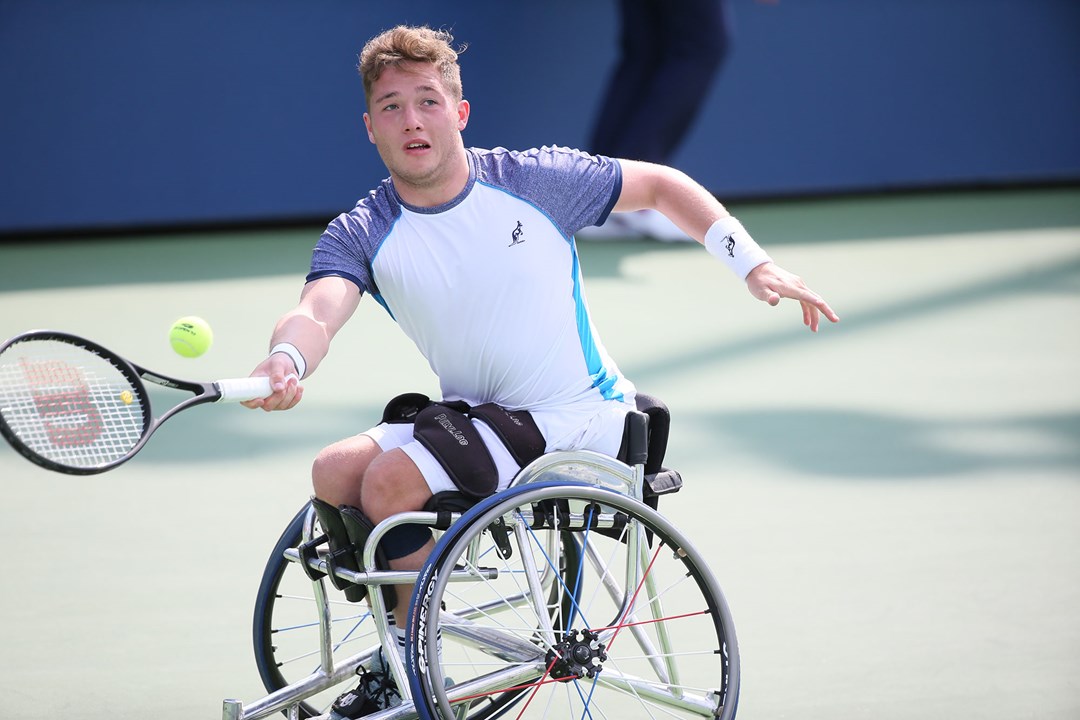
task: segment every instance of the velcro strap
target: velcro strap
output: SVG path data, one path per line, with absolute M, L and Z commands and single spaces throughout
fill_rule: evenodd
M 420 411 L 414 420 L 414 436 L 438 461 L 461 492 L 473 498 L 484 498 L 494 493 L 498 485 L 498 470 L 478 431 L 465 414 L 444 404 L 436 403 Z
M 470 414 L 484 421 L 498 436 L 518 465 L 525 466 L 544 453 L 546 446 L 546 441 L 531 415 L 528 411 L 521 410 L 515 411 L 508 410 L 494 403 L 485 403 L 471 409 Z
M 468 497 L 458 491 L 441 491 L 430 497 L 424 506 L 423 511 L 436 513 L 437 520 L 433 528 L 444 531 L 450 527 L 453 516 L 463 514 L 476 504 L 477 500 Z

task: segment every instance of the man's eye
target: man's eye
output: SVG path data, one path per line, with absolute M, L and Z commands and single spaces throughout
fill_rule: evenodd
M 385 106 L 384 105 L 384 110 L 388 111 L 391 110 L 396 110 L 398 107 L 398 105 L 393 103 Z
M 432 99 L 426 99 L 422 101 L 422 104 L 430 106 L 439 104 L 436 100 Z

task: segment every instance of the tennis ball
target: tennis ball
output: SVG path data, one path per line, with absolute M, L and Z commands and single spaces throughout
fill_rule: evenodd
M 201 318 L 193 316 L 187 316 L 179 319 L 173 324 L 169 333 L 169 341 L 174 351 L 183 357 L 194 358 L 199 356 L 206 352 L 212 344 L 213 334 L 209 324 Z

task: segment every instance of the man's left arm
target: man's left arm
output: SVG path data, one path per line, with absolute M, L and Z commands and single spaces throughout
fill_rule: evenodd
M 834 323 L 840 319 L 823 298 L 806 286 L 801 278 L 776 265 L 742 226 L 713 195 L 683 172 L 666 166 L 628 160 L 619 160 L 622 170 L 622 190 L 613 210 L 619 212 L 647 209 L 655 209 L 664 215 L 726 265 L 744 281 L 753 296 L 774 306 L 783 298 L 797 299 L 802 306 L 804 324 L 816 333 L 821 314 Z

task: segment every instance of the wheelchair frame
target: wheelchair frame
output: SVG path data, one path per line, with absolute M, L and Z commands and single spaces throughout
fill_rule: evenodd
M 270 690 L 269 695 L 248 704 L 236 699 L 224 699 L 222 720 L 255 720 L 281 713 L 292 720 L 312 716 L 305 700 L 351 679 L 379 646 L 402 695 L 402 704 L 368 716 L 374 720 L 502 717 L 503 706 L 475 709 L 492 695 L 511 708 L 523 702 L 523 687 L 536 688 L 543 683 L 591 684 L 590 699 L 598 686 L 689 717 L 735 718 L 741 670 L 734 628 L 728 605 L 707 564 L 680 531 L 644 501 L 646 486 L 644 459 L 633 465 L 588 450 L 545 454 L 521 470 L 509 488 L 460 513 L 414 512 L 398 514 L 376 525 L 364 548 L 362 568 L 375 568 L 375 547 L 388 530 L 401 523 L 423 524 L 444 531 L 426 566 L 419 571 L 365 570 L 357 573 L 335 566 L 324 549 L 314 554 L 279 545 L 290 535 L 287 529 L 266 570 L 280 564 L 279 548 L 287 565 L 308 565 L 318 621 L 318 667 L 307 675 Z M 487 657 L 498 659 L 507 666 L 454 685 L 446 676 L 436 643 L 425 643 L 424 631 L 411 630 L 404 658 L 398 649 L 389 626 L 383 592 L 367 592 L 377 645 L 341 659 L 335 657 L 334 620 L 325 576 L 370 587 L 414 583 L 409 625 L 419 627 L 422 618 Z M 663 590 L 655 587 L 648 553 L 653 545 L 670 545 L 676 569 L 692 579 L 708 608 L 701 613 L 706 645 L 718 657 L 714 691 L 683 687 L 663 613 L 655 619 Z M 613 599 L 615 623 L 588 636 L 570 626 L 584 600 L 578 584 L 570 591 L 572 572 L 546 558 L 576 554 L 579 577 L 588 559 L 601 585 Z M 485 610 L 449 611 L 446 602 L 454 603 L 459 588 L 488 592 L 485 607 L 526 605 L 535 611 L 528 631 L 510 629 L 490 618 Z M 480 566 L 475 557 L 478 545 L 496 534 L 492 525 L 508 519 L 505 538 L 514 537 L 523 571 Z M 636 639 L 648 664 L 632 657 L 619 659 L 626 666 L 637 662 L 653 680 L 619 670 L 605 654 L 623 628 Z M 618 579 L 591 545 L 599 539 L 625 558 L 624 574 Z M 317 544 L 316 516 L 310 504 L 292 522 L 301 522 L 301 545 Z M 256 607 L 256 649 L 259 654 L 259 629 L 274 608 L 267 605 L 265 578 Z M 501 596 L 495 586 L 497 578 L 513 578 L 523 574 L 526 585 Z M 569 507 L 546 516 L 543 508 L 555 508 L 565 500 Z M 528 536 L 538 527 L 546 534 L 544 542 Z M 585 656 L 583 666 L 568 658 L 574 653 Z M 653 620 L 640 620 L 638 613 L 651 611 Z M 570 512 L 570 500 L 585 508 Z M 643 607 L 639 606 L 635 598 L 644 590 Z

